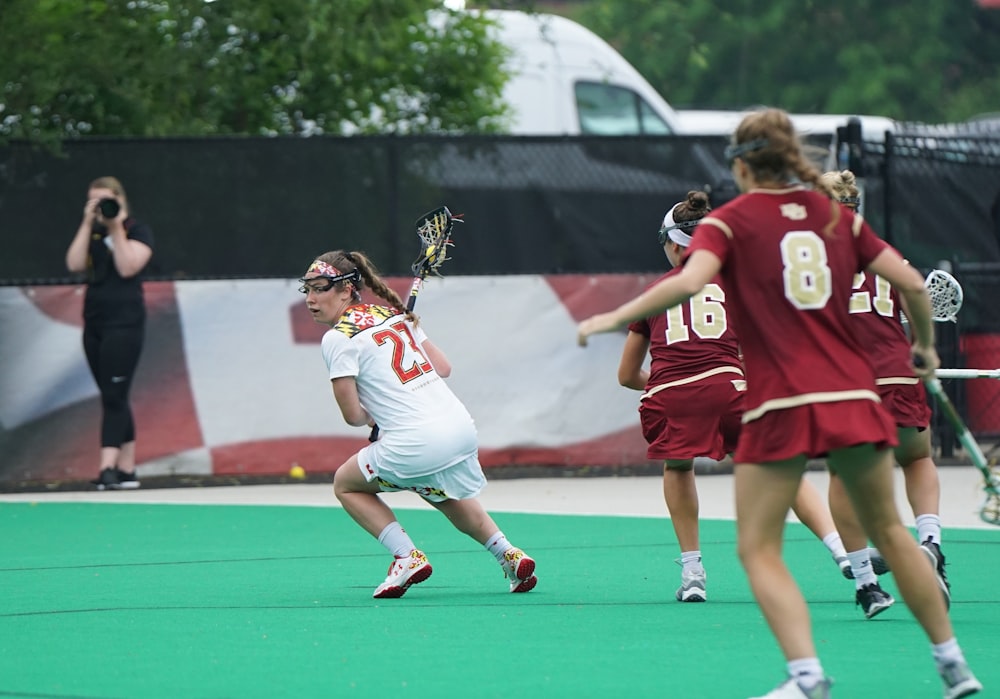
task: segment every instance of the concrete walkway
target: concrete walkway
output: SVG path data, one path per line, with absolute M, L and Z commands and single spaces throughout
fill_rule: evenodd
M 489 511 L 666 517 L 659 477 L 569 477 L 559 478 L 492 479 L 480 498 Z M 0 494 L 0 502 L 88 502 L 277 505 L 338 507 L 330 484 L 283 484 L 149 489 L 137 491 L 25 493 Z M 939 469 L 942 495 L 941 509 L 942 523 L 946 528 L 996 528 L 979 520 L 978 510 L 983 500 L 982 475 L 972 466 L 947 466 Z M 734 517 L 732 475 L 705 475 L 698 477 L 701 515 L 703 519 L 730 519 Z M 391 493 L 384 496 L 391 507 L 405 509 L 431 507 L 411 493 Z M 913 516 L 906 501 L 901 469 L 896 469 L 896 498 L 904 523 L 913 526 Z M 809 471 L 807 476 L 825 495 L 829 479 L 825 472 Z

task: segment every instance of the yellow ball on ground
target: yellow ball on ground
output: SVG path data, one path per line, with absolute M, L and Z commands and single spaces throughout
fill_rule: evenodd
M 289 476 L 295 479 L 304 479 L 306 475 L 304 468 L 297 464 L 293 464 L 289 470 Z

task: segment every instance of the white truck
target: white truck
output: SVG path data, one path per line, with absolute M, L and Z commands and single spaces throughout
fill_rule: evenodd
M 489 10 L 482 13 L 497 23 L 495 38 L 510 49 L 511 56 L 506 67 L 511 76 L 504 90 L 504 99 L 514 112 L 509 132 L 518 135 L 667 135 L 679 132 L 677 117 L 673 109 L 627 60 L 605 41 L 582 25 L 557 15 L 506 10 Z
M 490 10 L 483 13 L 497 23 L 495 38 L 510 49 L 511 57 L 505 67 L 512 74 L 504 91 L 504 99 L 514 112 L 509 132 L 518 135 L 730 135 L 746 112 L 735 110 L 675 110 L 621 54 L 600 37 L 578 23 L 557 15 L 505 10 Z M 799 133 L 817 140 L 835 138 L 838 126 L 845 126 L 851 115 L 791 114 Z M 895 121 L 884 117 L 860 116 L 865 139 L 882 140 L 884 133 L 895 129 Z

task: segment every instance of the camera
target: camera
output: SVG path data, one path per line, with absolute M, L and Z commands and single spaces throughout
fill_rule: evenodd
M 121 207 L 119 203 L 116 199 L 110 198 L 104 198 L 99 201 L 97 205 L 102 217 L 106 219 L 113 219 L 119 215 Z

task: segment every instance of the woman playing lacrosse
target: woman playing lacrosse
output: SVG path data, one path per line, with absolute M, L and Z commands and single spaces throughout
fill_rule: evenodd
M 330 326 L 321 343 L 335 399 L 347 423 L 356 426 L 379 424 L 381 437 L 359 451 L 335 471 L 334 492 L 348 514 L 394 556 L 386 578 L 374 591 L 374 598 L 400 598 L 410 585 L 425 581 L 433 573 L 430 563 L 402 528 L 391 509 L 377 496 L 381 492 L 411 490 L 445 514 L 455 527 L 485 546 L 496 558 L 510 582 L 510 592 L 527 592 L 536 585 L 535 561 L 510 544 L 476 498 L 486 483 L 478 457 L 477 433 L 471 415 L 443 381 L 451 372 L 447 356 L 427 338 L 396 292 L 389 288 L 363 253 L 338 251 L 325 253 L 312 262 L 301 281 L 306 304 L 315 321 Z M 365 287 L 388 304 L 384 306 L 361 303 L 361 290 Z
M 899 293 L 881 277 L 861 272 L 856 276 L 849 306 L 854 329 L 866 350 L 875 371 L 877 389 L 883 405 L 895 421 L 899 443 L 894 451 L 896 460 L 903 469 L 907 497 L 914 515 L 920 546 L 937 571 L 938 583 L 946 602 L 950 605 L 950 592 L 945 571 L 945 559 L 941 551 L 940 484 L 936 465 L 933 460 L 929 426 L 931 413 L 924 385 L 911 369 L 909 340 L 900 318 L 901 300 Z M 850 549 L 848 556 L 853 563 L 867 556 L 867 537 L 856 518 L 840 479 L 833 477 L 830 486 L 830 506 L 839 530 Z M 860 205 L 860 192 L 853 172 L 845 170 L 825 172 L 820 179 L 845 207 L 857 212 Z M 862 566 L 854 571 L 858 582 L 873 574 Z
M 921 376 L 938 368 L 929 300 L 921 277 L 861 219 L 828 198 L 819 180 L 820 174 L 806 158 L 787 113 L 773 108 L 749 113 L 739 124 L 727 153 L 736 182 L 743 194 L 702 220 L 694 235 L 684 269 L 613 311 L 591 317 L 580 324 L 577 339 L 583 345 L 591 334 L 616 330 L 689 299 L 719 274 L 729 295 L 728 312 L 739 333 L 747 381 L 743 427 L 734 457 L 738 552 L 755 597 L 787 661 L 788 680 L 765 696 L 770 699 L 824 699 L 830 696 L 830 684 L 817 657 L 808 608 L 781 555 L 785 520 L 809 458 L 826 458 L 830 469 L 839 475 L 864 528 L 893 569 L 901 594 L 933 644 L 933 653 L 948 699 L 968 696 L 982 689 L 959 648 L 933 570 L 900 519 L 894 503 L 891 447 L 896 445 L 895 424 L 880 404 L 873 370 L 855 333 L 848 310 L 855 273 L 865 270 L 884 278 L 906 298 L 915 340 L 912 351 Z
M 735 449 L 741 426 L 745 383 L 738 341 L 725 313 L 725 292 L 716 277 L 687 303 L 629 324 L 618 372 L 619 384 L 642 392 L 639 409 L 643 435 L 648 443 L 647 457 L 664 462 L 663 495 L 681 551 L 681 585 L 674 596 L 681 602 L 706 602 L 706 575 L 700 549 L 698 496 L 693 467 L 695 457 L 722 459 Z M 673 269 L 655 282 L 678 274 L 695 226 L 711 210 L 706 192 L 692 191 L 666 214 L 657 239 Z M 850 569 L 845 549 L 821 495 L 809 481 L 803 480 L 792 508 L 798 517 L 827 547 L 846 576 Z M 882 598 L 865 606 L 865 612 L 876 603 L 886 608 L 893 602 L 884 592 Z M 642 368 L 648 351 L 650 358 L 650 370 Z

